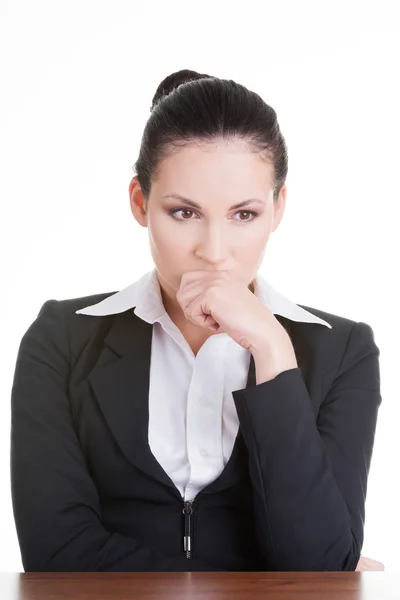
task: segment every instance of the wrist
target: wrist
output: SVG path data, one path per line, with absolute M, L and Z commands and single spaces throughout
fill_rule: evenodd
M 284 371 L 296 368 L 298 367 L 295 351 L 289 336 L 285 333 L 287 337 L 279 344 L 275 343 L 273 348 L 270 344 L 259 345 L 251 350 L 254 359 L 256 374 L 256 385 L 272 379 Z

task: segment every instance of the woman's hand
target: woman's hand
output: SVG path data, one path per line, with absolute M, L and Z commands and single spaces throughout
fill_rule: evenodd
M 186 318 L 195 325 L 209 329 L 213 326 L 218 333 L 226 332 L 235 342 L 255 355 L 273 351 L 275 357 L 281 351 L 295 359 L 294 350 L 287 332 L 271 312 L 248 288 L 244 283 L 234 278 L 226 271 L 207 271 L 201 270 L 184 273 L 181 279 L 181 284 L 176 296 Z

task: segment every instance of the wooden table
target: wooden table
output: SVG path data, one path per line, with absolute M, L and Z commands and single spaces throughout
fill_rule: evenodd
M 0 573 L 0 600 L 180 600 L 260 600 L 276 600 L 400 600 L 400 573 L 374 572 L 317 572 L 311 573 L 299 572 L 295 573 L 257 572 L 164 572 L 106 573 L 102 572 L 74 573 Z

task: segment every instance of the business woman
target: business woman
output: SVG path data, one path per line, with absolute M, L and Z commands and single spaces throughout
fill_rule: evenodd
M 148 230 L 154 268 L 120 291 L 64 300 L 48 299 L 20 341 L 12 390 L 11 456 L 12 503 L 24 570 L 33 571 L 355 571 L 362 549 L 368 474 L 372 455 L 380 396 L 379 351 L 370 325 L 295 303 L 278 292 L 258 272 L 270 234 L 276 230 L 283 216 L 286 198 L 287 148 L 274 111 L 258 95 L 237 83 L 184 70 L 167 77 L 156 90 L 129 190 L 130 206 L 136 221 Z

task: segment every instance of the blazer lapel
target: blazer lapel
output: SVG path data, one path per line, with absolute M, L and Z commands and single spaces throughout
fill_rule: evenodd
M 177 488 L 151 452 L 148 440 L 149 409 L 148 404 L 152 326 L 139 318 L 131 310 L 114 316 L 112 325 L 105 340 L 97 366 L 91 373 L 88 378 L 103 414 L 117 443 L 127 459 L 140 470 L 166 485 Z
M 148 401 L 152 334 L 153 326 L 134 315 L 133 309 L 114 316 L 112 325 L 105 339 L 97 365 L 88 377 L 89 381 L 105 418 L 116 441 L 126 458 L 140 470 L 164 484 L 177 490 L 173 482 L 152 453 L 148 441 L 149 405 Z M 238 433 L 231 456 L 221 474 L 203 490 L 206 492 L 216 492 L 237 482 L 247 471 L 247 454 L 240 428 Z M 246 387 L 255 385 L 255 368 L 253 356 L 251 356 Z M 289 323 L 286 319 L 275 315 L 288 331 Z

